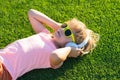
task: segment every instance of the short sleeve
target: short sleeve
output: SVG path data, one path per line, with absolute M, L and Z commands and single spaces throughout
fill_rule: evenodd
M 40 32 L 43 32 L 49 34 L 51 32 L 47 29 L 44 29 Z

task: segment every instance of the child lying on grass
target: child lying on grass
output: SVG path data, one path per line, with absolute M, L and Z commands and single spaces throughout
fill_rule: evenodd
M 96 43 L 99 39 L 99 35 L 95 33 L 91 30 L 86 27 L 83 23 L 76 19 L 75 18 L 63 23 L 59 23 L 53 20 L 44 14 L 40 12 L 33 9 L 30 9 L 29 13 L 28 11 L 28 16 L 32 27 L 37 34 L 33 35 L 29 37 L 17 40 L 14 42 L 8 45 L 3 49 L 0 50 L 0 80 L 15 80 L 19 77 L 26 73 L 26 72 L 30 71 L 34 69 L 43 68 L 55 68 L 53 69 L 59 68 L 68 57 L 77 57 L 88 53 L 95 48 L 96 44 Z M 44 25 L 46 25 L 50 27 L 54 30 L 54 33 L 52 34 L 46 29 Z

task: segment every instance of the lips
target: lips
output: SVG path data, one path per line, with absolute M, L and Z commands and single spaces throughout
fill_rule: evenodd
M 60 37 L 61 36 L 59 31 L 57 31 L 58 36 Z
M 60 31 L 56 31 L 54 35 L 56 36 L 54 37 L 59 37 L 57 38 L 61 37 Z

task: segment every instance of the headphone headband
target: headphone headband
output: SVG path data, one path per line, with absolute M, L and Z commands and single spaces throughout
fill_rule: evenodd
M 82 43 L 78 44 L 78 48 L 81 48 L 85 46 L 88 42 L 89 38 L 89 35 L 86 31 L 87 36 Z

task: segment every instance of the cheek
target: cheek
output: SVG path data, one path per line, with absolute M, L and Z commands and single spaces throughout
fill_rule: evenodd
M 57 39 L 58 42 L 62 44 L 64 44 L 68 42 L 67 38 L 65 37 L 61 37 Z
M 72 41 L 70 37 L 63 37 L 63 39 L 62 39 L 64 43 L 66 43 Z

